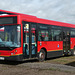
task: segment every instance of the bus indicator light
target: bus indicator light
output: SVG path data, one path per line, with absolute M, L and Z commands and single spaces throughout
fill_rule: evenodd
M 40 43 L 40 47 L 42 45 L 41 41 Z
M 13 55 L 13 53 L 10 54 Z
M 17 50 L 14 51 L 17 52 Z
M 59 49 L 59 45 L 58 43 L 58 47 Z

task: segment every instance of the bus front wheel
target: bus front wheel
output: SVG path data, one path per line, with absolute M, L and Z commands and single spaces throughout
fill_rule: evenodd
M 46 58 L 46 53 L 44 49 L 41 49 L 39 53 L 39 61 L 41 61 L 41 62 L 45 60 Z

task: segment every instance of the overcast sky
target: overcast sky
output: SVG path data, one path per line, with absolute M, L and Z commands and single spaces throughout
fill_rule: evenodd
M 42 18 L 52 20 L 64 22 L 69 23 L 75 24 L 75 0 L 0 0 L 0 9 L 5 10 L 16 12 L 27 14 L 36 16 Z

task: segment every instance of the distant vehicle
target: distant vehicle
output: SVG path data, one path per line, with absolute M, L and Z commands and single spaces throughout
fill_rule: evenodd
M 9 60 L 18 61 L 22 61 L 26 59 L 34 58 L 38 58 L 40 60 L 38 61 L 43 61 L 47 58 L 56 57 L 66 55 L 75 55 L 75 25 L 73 24 L 64 23 L 60 22 L 54 21 L 38 18 L 34 16 L 18 13 L 2 10 L 0 10 L 0 60 Z

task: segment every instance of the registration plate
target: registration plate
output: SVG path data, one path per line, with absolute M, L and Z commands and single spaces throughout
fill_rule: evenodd
M 4 60 L 4 57 L 0 57 L 0 60 Z

